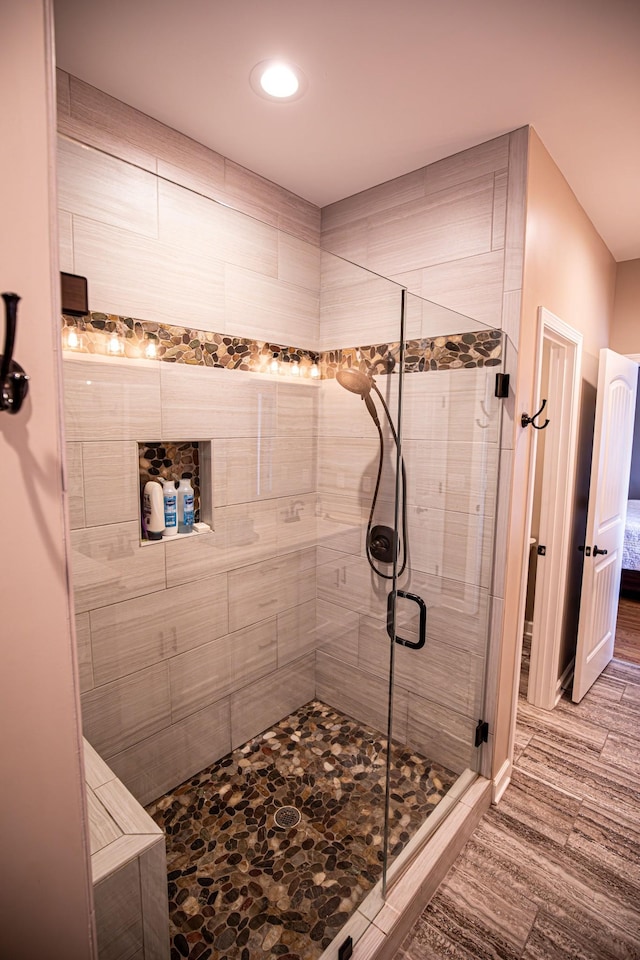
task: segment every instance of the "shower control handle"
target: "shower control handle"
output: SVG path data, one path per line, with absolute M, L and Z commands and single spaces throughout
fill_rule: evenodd
M 387 632 L 391 640 L 410 649 L 418 650 L 425 646 L 426 640 L 426 628 L 427 610 L 425 602 L 420 596 L 406 592 L 402 590 L 398 590 L 389 592 L 387 603 Z M 419 639 L 415 642 L 402 638 L 395 633 L 395 598 L 403 598 L 416 603 L 418 605 L 420 614 L 419 625 Z

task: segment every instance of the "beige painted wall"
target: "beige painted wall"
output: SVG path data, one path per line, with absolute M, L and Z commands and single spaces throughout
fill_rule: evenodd
M 520 628 L 519 614 L 525 541 L 526 501 L 524 494 L 528 484 L 532 432 L 517 426 L 519 414 L 531 408 L 534 383 L 534 355 L 538 306 L 544 306 L 584 336 L 582 408 L 582 425 L 578 451 L 579 474 L 575 501 L 576 516 L 586 511 L 585 482 L 589 461 L 599 349 L 608 345 L 614 298 L 616 263 L 534 130 L 530 130 L 524 277 L 516 406 L 512 499 L 509 532 L 504 634 L 500 672 L 495 761 L 497 771 L 508 756 L 511 717 L 513 708 L 515 662 Z M 570 588 L 575 607 L 575 573 Z
M 611 331 L 610 348 L 622 354 L 635 354 L 640 353 L 640 259 L 621 262 L 617 264 L 614 310 Z
M 1 598 L 3 654 L 0 697 L 0 727 L 3 731 L 2 770 L 2 836 L 0 873 L 13 893 L 4 897 L 1 954 L 7 957 L 51 957 L 63 945 L 64 956 L 78 960 L 93 956 L 90 887 L 74 646 L 70 618 L 60 430 L 59 358 L 51 343 L 57 343 L 57 254 L 52 238 L 52 84 L 50 34 L 51 10 L 49 0 L 5 0 L 0 19 L 6 42 L 0 62 L 0 114 L 3 132 L 0 159 L 0 205 L 4 222 L 0 238 L 0 288 L 21 294 L 16 357 L 31 377 L 30 395 L 19 414 L 0 413 L 0 493 L 3 505 Z

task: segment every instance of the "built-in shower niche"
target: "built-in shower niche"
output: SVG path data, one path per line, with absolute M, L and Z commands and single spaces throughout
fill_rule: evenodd
M 194 490 L 194 522 L 207 524 L 209 529 L 213 529 L 212 476 L 212 441 L 180 440 L 138 441 L 139 476 L 139 520 L 142 543 L 148 544 L 162 542 L 145 539 L 142 521 L 143 494 L 146 483 L 150 480 L 179 480 L 186 475 L 190 476 L 192 486 Z M 170 539 L 196 536 L 209 530 L 195 529 L 192 534 L 177 534 Z

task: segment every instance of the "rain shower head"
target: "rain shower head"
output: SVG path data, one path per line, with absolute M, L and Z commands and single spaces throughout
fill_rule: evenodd
M 380 427 L 378 415 L 373 401 L 370 395 L 371 390 L 374 386 L 374 382 L 372 378 L 366 374 L 356 370 L 346 369 L 337 370 L 336 379 L 341 386 L 350 392 L 359 395 L 364 401 L 367 409 L 375 424 Z

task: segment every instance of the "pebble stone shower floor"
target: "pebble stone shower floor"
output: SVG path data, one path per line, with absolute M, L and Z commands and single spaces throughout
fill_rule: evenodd
M 316 960 L 381 876 L 386 739 L 373 729 L 356 722 L 322 703 L 314 700 L 147 807 L 148 812 L 166 832 L 171 945 L 171 960 L 267 960 Z M 456 780 L 456 775 L 406 748 L 393 743 L 391 763 L 391 812 L 390 853 L 397 855 Z M 296 807 L 302 817 L 298 825 L 284 830 L 273 821 L 277 810 L 284 806 Z

